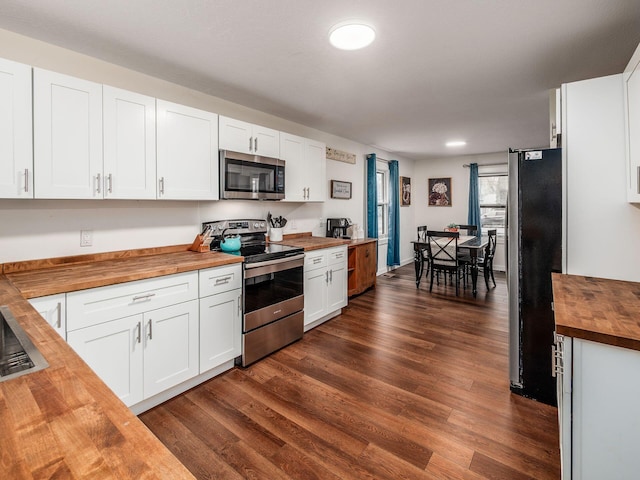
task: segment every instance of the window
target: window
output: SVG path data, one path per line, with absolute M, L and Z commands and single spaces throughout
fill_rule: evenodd
M 388 213 L 389 209 L 388 190 L 388 168 L 385 163 L 384 167 L 378 164 L 376 175 L 377 185 L 377 208 L 378 238 L 384 238 L 388 236 Z
M 508 175 L 486 175 L 480 176 L 478 180 L 480 209 L 481 213 L 481 225 L 483 234 L 486 234 L 488 229 L 496 229 L 498 236 L 504 236 L 506 223 L 506 210 L 508 194 Z

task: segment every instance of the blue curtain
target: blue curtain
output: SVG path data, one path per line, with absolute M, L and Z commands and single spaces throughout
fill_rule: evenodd
M 369 154 L 367 157 L 367 236 L 370 238 L 378 238 L 377 209 L 377 179 L 376 174 L 377 170 L 376 161 L 377 159 L 376 154 Z
M 388 240 L 387 265 L 390 266 L 400 265 L 400 228 L 399 191 L 399 168 L 397 159 L 389 161 L 390 182 L 389 191 L 389 225 Z
M 468 218 L 468 225 L 478 225 L 477 236 L 481 237 L 481 217 L 479 197 L 478 174 L 478 163 L 470 163 L 470 170 L 469 193 Z

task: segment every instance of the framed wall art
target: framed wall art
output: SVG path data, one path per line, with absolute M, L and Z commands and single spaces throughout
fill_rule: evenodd
M 342 199 L 351 199 L 352 195 L 352 183 L 344 181 L 331 180 L 331 198 Z
M 428 178 L 428 206 L 452 206 L 451 177 L 447 178 Z
M 400 202 L 400 206 L 411 206 L 411 178 L 402 176 L 400 178 L 400 193 L 401 197 Z

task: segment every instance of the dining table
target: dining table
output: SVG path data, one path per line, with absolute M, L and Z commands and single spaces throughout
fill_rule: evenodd
M 488 245 L 488 237 L 481 237 L 464 235 L 460 235 L 458 241 L 456 254 L 463 250 L 469 253 L 471 260 L 470 270 L 471 269 L 472 289 L 473 297 L 477 296 L 478 260 L 479 254 Z M 428 240 L 418 240 L 411 241 L 414 248 L 414 264 L 416 275 L 416 288 L 419 287 L 424 269 L 424 252 L 427 248 L 427 244 Z

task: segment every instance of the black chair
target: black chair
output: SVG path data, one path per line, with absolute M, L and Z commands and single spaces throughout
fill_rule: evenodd
M 473 235 L 473 236 L 477 235 L 478 227 L 477 225 L 458 225 L 458 229 L 461 231 L 466 229 L 467 235 Z
M 460 277 L 465 281 L 464 272 L 464 264 L 459 262 L 457 254 L 457 248 L 459 236 L 459 232 L 451 232 L 427 231 L 427 249 L 429 260 L 431 266 L 430 281 L 430 292 L 432 291 L 434 275 L 443 272 L 446 283 L 446 274 L 448 273 L 453 277 L 455 274 L 456 297 L 459 293 Z
M 417 226 L 417 235 L 418 241 L 427 243 L 427 225 Z M 423 260 L 425 267 L 424 266 L 425 272 L 425 278 L 429 274 L 430 268 L 430 263 L 427 252 L 426 247 L 422 249 L 421 254 L 423 256 Z
M 493 262 L 495 254 L 497 242 L 497 229 L 492 229 L 488 231 L 488 245 L 485 247 L 484 256 L 478 259 L 478 266 L 482 268 L 487 288 L 489 290 L 489 275 L 495 288 L 496 286 L 493 269 Z

